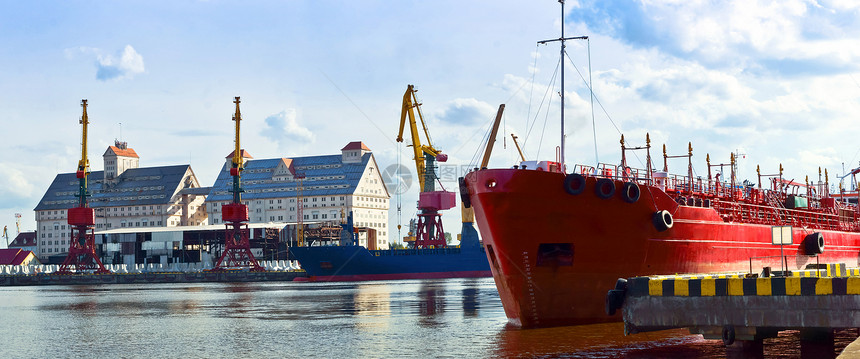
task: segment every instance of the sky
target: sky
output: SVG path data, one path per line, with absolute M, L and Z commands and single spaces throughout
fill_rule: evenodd
M 360 140 L 370 147 L 386 176 L 409 182 L 408 191 L 392 195 L 390 229 L 414 216 L 417 190 L 410 148 L 396 142 L 402 96 L 408 84 L 415 84 L 434 146 L 450 156 L 441 185 L 456 191 L 455 173 L 473 167 L 499 103 L 507 106 L 489 167 L 509 167 L 519 162 L 509 135 L 516 134 L 528 160 L 553 160 L 560 141 L 559 42 L 538 46 L 537 41 L 559 38 L 563 23 L 565 36 L 589 36 L 589 40 L 568 40 L 564 55 L 566 165 L 620 162 L 619 136 L 623 133 L 630 146 L 643 146 L 646 132 L 651 136 L 655 164 L 662 167 L 661 146 L 666 143 L 669 155 L 683 155 L 691 142 L 695 175 L 706 176 L 705 154 L 715 163 L 727 163 L 731 152 L 741 153 L 738 178 L 756 181 L 756 164 L 764 174 L 776 173 L 782 163 L 787 178 L 817 180 L 819 166 L 827 169 L 831 180 L 860 164 L 860 127 L 855 124 L 860 107 L 860 6 L 852 1 L 629 1 L 567 0 L 563 19 L 557 0 L 311 1 L 211 1 L 138 1 L 4 1 L 0 19 L 0 97 L 4 138 L 0 145 L 0 223 L 15 237 L 15 213 L 22 213 L 21 230 L 35 229 L 34 209 L 57 173 L 73 172 L 80 157 L 80 100 L 88 98 L 90 163 L 93 171 L 102 170 L 101 154 L 116 138 L 127 142 L 140 156 L 140 167 L 190 164 L 203 186 L 211 186 L 233 144 L 233 96 L 242 96 L 242 146 L 257 159 L 338 153 L 347 142 Z M 460 215 L 456 209 L 443 214 L 446 231 L 458 232 Z M 686 160 L 669 160 L 669 172 L 686 173 Z M 630 158 L 631 166 L 644 169 L 644 155 Z M 586 82 L 590 77 L 595 95 L 594 107 Z M 400 175 L 398 164 L 411 171 Z

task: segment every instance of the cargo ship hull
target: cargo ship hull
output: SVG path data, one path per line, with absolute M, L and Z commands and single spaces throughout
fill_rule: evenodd
M 307 273 L 311 281 L 357 281 L 411 279 L 488 277 L 492 276 L 486 255 L 481 248 L 398 249 L 394 250 L 369 250 L 362 246 L 316 246 L 314 247 L 291 247 L 290 251 Z
M 511 323 L 524 327 L 541 327 L 586 324 L 621 320 L 620 315 L 608 316 L 605 312 L 605 296 L 619 278 L 646 275 L 740 271 L 760 271 L 764 265 L 779 270 L 783 259 L 788 268 L 800 268 L 811 263 L 844 263 L 857 266 L 860 253 L 860 235 L 856 231 L 832 230 L 835 225 L 817 229 L 793 226 L 791 244 L 781 246 L 772 244 L 772 225 L 766 217 L 786 214 L 761 205 L 747 206 L 747 212 L 738 211 L 738 218 L 733 218 L 725 210 L 717 211 L 719 199 L 690 201 L 692 205 L 680 205 L 678 196 L 669 195 L 661 188 L 649 185 L 639 185 L 640 195 L 633 204 L 621 195 L 626 181 L 612 180 L 617 191 L 611 196 L 601 196 L 596 189 L 597 178 L 585 176 L 584 190 L 574 196 L 565 189 L 565 174 L 523 169 L 476 170 L 465 177 L 468 193 L 505 312 Z M 826 240 L 826 249 L 817 257 L 805 256 L 803 239 L 814 232 L 821 233 Z M 658 230 L 654 222 L 654 213 L 664 209 L 672 215 L 674 222 L 670 229 Z M 763 219 L 740 218 L 751 209 Z

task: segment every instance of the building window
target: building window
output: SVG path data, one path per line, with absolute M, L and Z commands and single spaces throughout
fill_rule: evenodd
M 305 215 L 303 216 L 305 220 L 309 219 L 309 216 L 307 215 Z
M 327 214 L 322 214 L 322 219 L 327 219 Z

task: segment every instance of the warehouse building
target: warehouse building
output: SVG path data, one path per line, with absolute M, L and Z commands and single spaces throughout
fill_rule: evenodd
M 94 171 L 88 176 L 89 206 L 95 209 L 95 231 L 119 228 L 187 226 L 205 224 L 207 215 L 203 205 L 208 189 L 202 189 L 190 165 L 182 165 L 139 168 L 139 155 L 124 142 L 117 141 L 114 146 L 109 146 L 103 155 L 104 171 Z M 74 172 L 58 174 L 34 210 L 37 224 L 37 255 L 44 258 L 68 252 L 71 227 L 67 224 L 67 210 L 77 206 L 79 183 Z
M 362 142 L 354 141 L 342 148 L 340 154 L 289 158 L 255 159 L 243 149 L 241 153 L 245 169 L 242 173 L 242 201 L 249 206 L 250 223 L 297 223 L 299 205 L 303 206 L 303 221 L 312 222 L 341 221 L 352 210 L 356 226 L 376 229 L 376 248 L 388 249 L 389 228 L 387 228 L 390 196 L 383 182 L 380 170 L 370 149 Z M 230 153 L 206 199 L 208 224 L 221 224 L 221 206 L 232 201 L 232 178 L 229 173 L 230 163 L 234 153 Z M 299 188 L 303 197 L 298 203 Z

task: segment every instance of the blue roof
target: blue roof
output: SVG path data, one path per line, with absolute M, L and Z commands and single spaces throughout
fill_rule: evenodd
M 181 182 L 186 172 L 190 169 L 190 165 L 177 165 L 170 166 L 128 169 L 121 174 L 117 183 L 109 187 L 104 186 L 104 171 L 91 172 L 88 177 L 88 190 L 91 195 L 88 199 L 89 206 L 94 208 L 103 207 L 143 205 L 158 205 L 170 203 L 172 195 L 183 186 Z M 57 175 L 34 211 L 72 208 L 77 206 L 79 182 L 74 173 L 65 173 Z
M 366 153 L 361 157 L 361 162 L 353 163 L 342 163 L 342 155 L 326 155 L 291 158 L 293 167 L 297 173 L 304 173 L 306 177 L 303 182 L 303 196 L 312 196 L 343 195 L 353 194 L 372 156 L 372 153 Z M 297 181 L 273 181 L 274 171 L 281 162 L 281 158 L 274 159 L 249 160 L 245 163 L 241 178 L 242 196 L 243 200 L 247 200 L 292 197 L 296 196 Z M 225 162 L 206 200 L 207 202 L 231 200 L 232 177 L 228 173 Z

